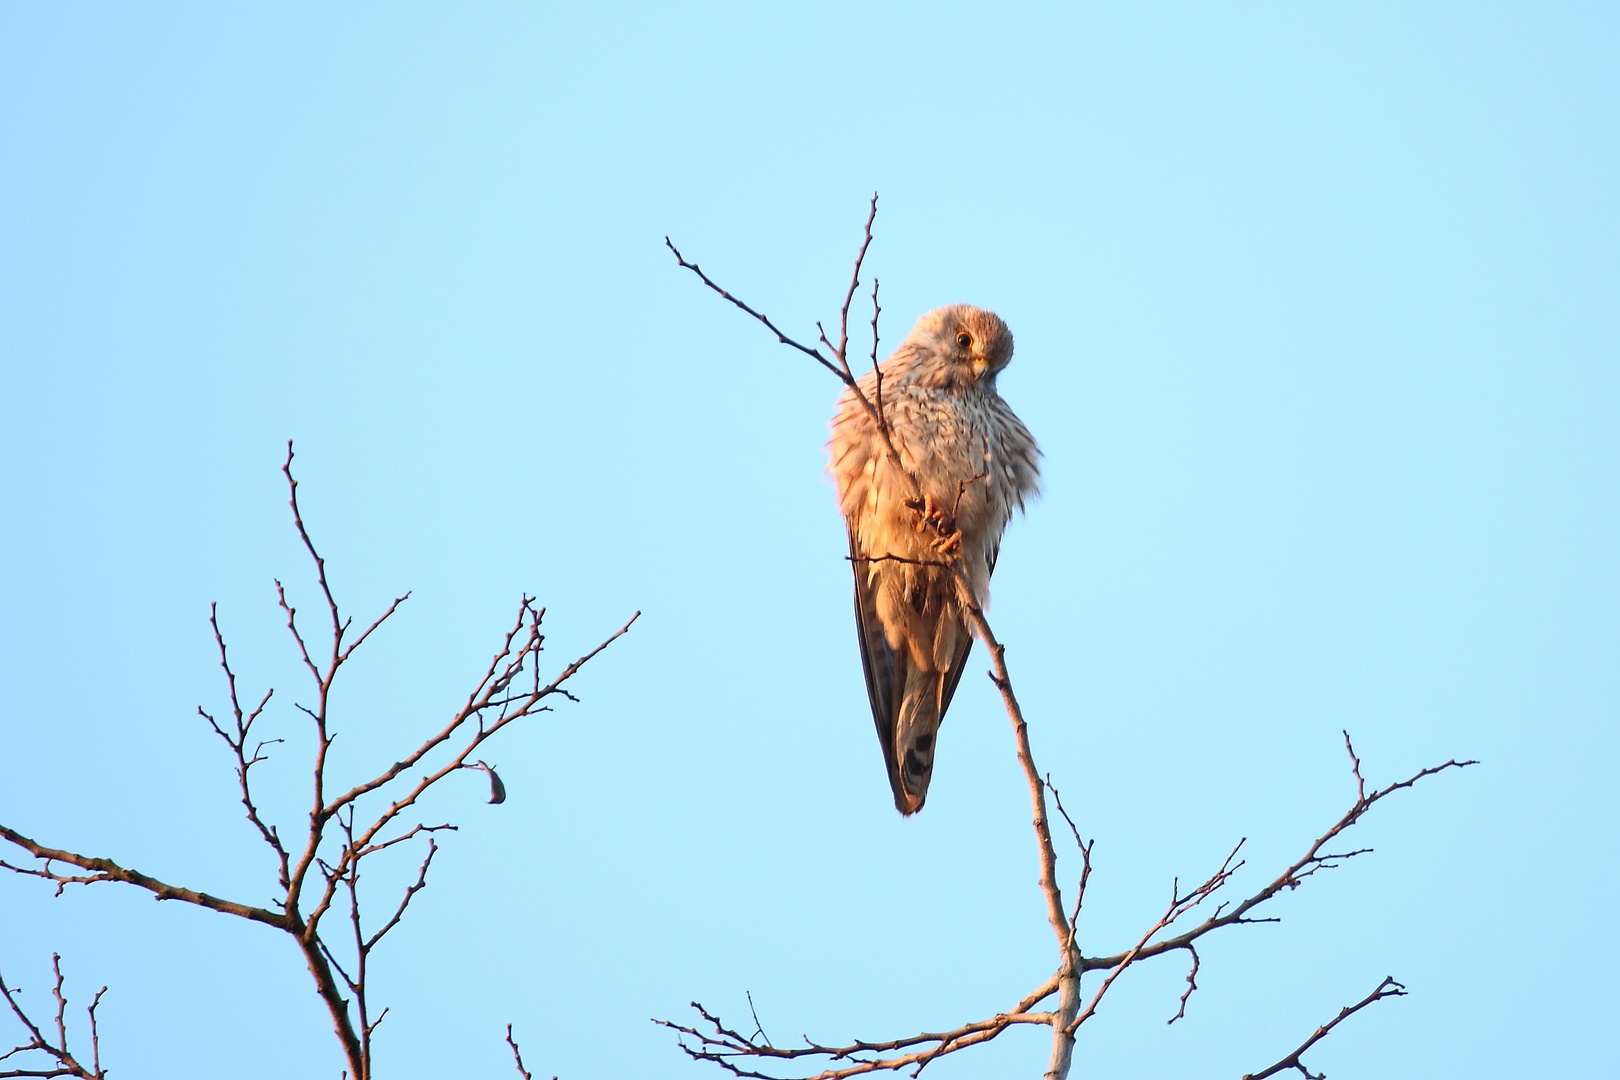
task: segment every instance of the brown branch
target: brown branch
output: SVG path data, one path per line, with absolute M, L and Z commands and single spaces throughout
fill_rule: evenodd
M 1314 1033 L 1294 1051 L 1276 1063 L 1259 1072 L 1242 1076 L 1242 1080 L 1263 1080 L 1285 1070 L 1296 1070 L 1309 1080 L 1325 1080 L 1325 1074 L 1312 1074 L 1301 1061 L 1302 1055 L 1348 1017 L 1368 1006 L 1386 998 L 1406 995 L 1406 988 L 1391 977 L 1386 977 L 1369 995 L 1354 1005 L 1343 1007 L 1334 1019 L 1316 1029 Z
M 283 915 L 261 908 L 219 898 L 206 893 L 171 885 L 135 870 L 123 867 L 109 859 L 85 856 L 40 844 L 4 825 L 0 825 L 0 837 L 21 848 L 45 864 L 43 868 L 21 868 L 0 861 L 0 866 L 21 874 L 45 878 L 58 883 L 58 896 L 66 884 L 91 884 L 113 881 L 127 883 L 151 892 L 158 900 L 179 900 L 212 910 L 233 915 L 282 929 L 286 929 L 286 920 Z M 71 877 L 57 873 L 49 866 L 53 862 L 64 863 L 95 872 L 88 877 Z
M 533 1080 L 533 1076 L 525 1067 L 518 1044 L 514 1040 L 512 1025 L 507 1023 L 506 1040 L 513 1054 L 517 1071 L 527 1080 Z
M 879 318 L 881 311 L 879 303 L 879 281 L 874 276 L 871 300 L 873 311 L 871 322 L 872 334 L 871 360 L 874 384 L 875 415 L 881 431 L 887 434 L 888 426 L 884 413 L 882 396 L 883 374 L 878 358 L 879 344 Z M 868 229 L 872 222 L 869 218 Z
M 312 640 L 297 621 L 298 612 L 281 581 L 275 581 L 276 596 L 297 652 L 316 689 L 313 701 L 294 705 L 314 723 L 316 739 L 311 771 L 313 789 L 306 835 L 291 848 L 261 813 L 251 781 L 251 770 L 280 739 L 254 740 L 254 729 L 273 697 L 269 691 L 251 710 L 244 707 L 215 606 L 210 608 L 210 622 L 229 694 L 230 715 L 223 717 L 197 710 L 234 756 L 240 799 L 250 823 L 275 854 L 281 895 L 274 911 L 175 886 L 109 860 L 46 846 L 0 824 L 0 837 L 40 860 L 38 867 L 0 862 L 1 869 L 54 882 L 59 893 L 68 885 L 120 881 L 147 890 L 160 899 L 175 899 L 273 926 L 295 938 L 344 1052 L 348 1077 L 371 1080 L 371 1036 L 389 1012 L 386 1007 L 372 1019 L 367 989 L 370 954 L 404 917 L 417 894 L 424 888 L 438 846 L 431 834 L 454 826 L 403 823 L 400 819 L 432 786 L 460 769 L 481 767 L 490 772 L 492 788 L 500 784 L 486 764 L 469 765 L 469 757 L 498 731 L 523 717 L 549 711 L 553 695 L 577 701 L 564 684 L 629 629 L 640 613 L 545 683 L 540 668 L 543 610 L 527 595 L 488 667 L 447 724 L 399 762 L 329 801 L 326 796 L 328 756 L 335 738 L 328 721 L 332 690 L 342 668 L 411 595 L 403 594 L 351 639 L 352 620 L 342 614 L 321 555 L 302 517 L 291 442 L 283 466 L 294 525 L 312 563 L 331 626 L 330 650 Z M 361 861 L 427 833 L 431 835 L 414 883 L 407 884 L 390 917 L 369 934 L 363 929 L 359 891 Z M 359 804 L 454 739 L 461 749 L 408 786 L 401 784 L 386 807 L 372 806 L 376 816 L 358 816 Z M 340 889 L 347 891 L 351 955 L 346 966 L 322 932 L 322 921 Z M 93 1005 L 91 1009 L 92 1041 L 98 1046 Z
M 1077 886 L 1074 905 L 1069 917 L 1069 931 L 1065 952 L 1073 951 L 1078 925 L 1078 920 L 1092 868 L 1091 854 L 1096 840 L 1087 843 L 1083 840 L 1077 825 L 1064 806 L 1059 792 L 1047 774 L 1043 779 L 1044 786 L 1051 791 L 1056 808 L 1069 827 L 1082 859 L 1082 870 Z
M 75 1077 L 84 1080 L 103 1080 L 105 1074 L 99 1060 L 99 1032 L 96 1011 L 108 988 L 104 986 L 97 991 L 87 1009 L 92 1048 L 92 1062 L 87 1068 L 69 1050 L 66 1023 L 67 1000 L 63 992 L 64 978 L 61 971 L 59 954 L 53 953 L 52 962 L 54 976 L 53 995 L 56 1003 L 55 1016 L 56 1041 L 52 1043 L 45 1035 L 38 1024 L 28 1016 L 17 999 L 20 990 L 8 986 L 0 975 L 0 991 L 13 1015 L 29 1034 L 28 1040 L 0 1054 L 0 1067 L 9 1059 L 32 1053 L 40 1054 L 49 1060 L 36 1066 L 24 1061 L 13 1067 L 0 1068 L 0 1078 L 31 1078 Z
M 425 792 L 445 777 L 467 766 L 467 761 L 482 744 L 505 726 L 536 711 L 538 702 L 555 693 L 588 662 L 629 630 L 639 616 L 638 611 L 618 630 L 586 654 L 568 665 L 552 682 L 527 694 L 519 708 L 503 715 L 486 727 L 481 721 L 459 753 L 439 769 L 420 778 L 415 785 L 389 805 L 358 837 L 354 850 L 363 849 L 404 810 L 414 805 Z M 473 705 L 460 711 L 445 729 L 426 743 L 405 762 L 397 763 L 383 775 L 391 780 L 434 746 L 447 740 L 453 732 L 490 705 L 495 686 L 503 683 L 486 679 L 484 692 L 476 698 Z M 361 795 L 380 786 L 386 779 L 362 785 L 335 801 L 327 811 L 329 817 Z M 330 905 L 337 885 L 331 879 L 310 917 L 311 926 L 316 924 Z M 538 654 L 538 613 L 532 628 L 533 651 Z M 352 854 L 345 853 L 337 867 L 340 876 L 346 869 Z
M 525 1080 L 533 1080 L 533 1074 L 525 1067 L 520 1050 L 513 1036 L 512 1025 L 508 1022 L 505 1040 L 511 1049 L 517 1070 Z M 555 1075 L 550 1080 L 559 1080 Z
M 1191 965 L 1185 980 L 1188 984 L 1187 989 L 1180 995 L 1177 1013 L 1168 1020 L 1166 1024 L 1172 1024 L 1185 1017 L 1185 1010 L 1190 996 L 1197 990 L 1196 977 L 1201 961 L 1198 953 L 1194 945 L 1188 944 L 1187 949 L 1191 955 Z
M 437 733 L 426 740 L 406 757 L 373 779 L 358 785 L 332 801 L 325 810 L 329 816 L 361 796 L 379 788 L 413 766 L 435 748 L 450 739 L 458 729 L 487 709 L 504 704 L 497 697 L 521 671 L 530 655 L 537 657 L 544 639 L 538 628 L 545 609 L 534 609 L 532 600 L 526 597 L 519 613 L 518 621 L 465 706 Z M 616 631 L 584 655 L 572 662 L 548 684 L 534 689 L 519 698 L 520 708 L 500 718 L 490 728 L 482 729 L 454 761 L 417 788 L 415 795 L 457 768 L 463 767 L 467 757 L 497 730 L 531 712 L 540 701 L 555 694 L 564 694 L 563 685 L 591 660 L 628 631 L 642 613 L 637 611 Z M 531 617 L 529 640 L 521 647 L 518 659 L 501 668 L 501 663 L 511 652 L 511 643 L 524 627 L 525 613 Z
M 279 739 L 260 741 L 250 755 L 246 748 L 252 726 L 258 720 L 275 691 L 268 688 L 259 703 L 249 712 L 244 712 L 238 695 L 236 677 L 230 665 L 225 641 L 218 621 L 217 604 L 211 602 L 209 620 L 219 654 L 221 667 L 226 676 L 231 707 L 234 718 L 234 732 L 228 732 L 199 705 L 198 712 L 232 751 L 237 761 L 236 769 L 242 802 L 250 822 L 277 857 L 279 881 L 283 889 L 288 885 L 289 857 L 276 829 L 263 821 L 252 796 L 249 772 L 252 766 L 266 759 L 263 751 L 266 746 L 283 741 Z
M 679 1033 L 681 1049 L 693 1059 L 713 1062 L 734 1075 L 762 1080 L 784 1080 L 780 1075 L 739 1064 L 748 1059 L 788 1061 L 818 1057 L 847 1065 L 829 1068 L 804 1080 L 837 1080 L 869 1072 L 915 1067 L 919 1071 L 934 1059 L 995 1037 L 1009 1026 L 1021 1023 L 1047 1024 L 1054 1028 L 1055 1054 L 1072 1045 L 1075 1030 L 1098 1011 L 1098 1005 L 1120 975 L 1133 963 L 1177 949 L 1186 949 L 1193 959 L 1176 1018 L 1184 1016 L 1185 1006 L 1195 987 L 1200 961 L 1193 941 L 1220 926 L 1266 921 L 1220 910 L 1188 934 L 1154 943 L 1152 938 L 1223 888 L 1243 864 L 1237 857 L 1242 841 L 1207 880 L 1184 895 L 1176 885 L 1165 911 L 1129 951 L 1106 958 L 1078 958 L 1076 971 L 1060 971 L 1009 1012 L 948 1031 L 879 1042 L 859 1041 L 843 1046 L 828 1046 L 806 1040 L 804 1047 L 772 1047 L 755 1019 L 755 1037 L 731 1029 L 697 1003 L 692 1005 L 713 1030 L 707 1031 L 666 1021 L 656 1022 Z M 1357 804 L 1280 877 L 1299 881 L 1345 855 L 1321 855 L 1323 846 L 1379 800 L 1430 775 L 1473 762 L 1452 762 L 1429 768 L 1368 795 L 1359 775 L 1359 761 L 1350 747 L 1358 782 Z M 1065 1018 L 1063 997 L 1056 1011 L 1030 1012 L 1037 1003 L 1072 983 L 1077 993 L 1080 972 L 1105 968 L 1113 969 L 1085 1007 Z M 1288 1058 L 1252 1080 L 1292 1067 L 1305 1071 L 1297 1059 L 1344 1018 L 1380 997 L 1396 995 L 1391 979 L 1360 1004 L 1346 1009 Z M 1043 782 L 1083 852 L 1084 866 L 1079 891 L 1082 896 L 1090 868 L 1090 850 L 1048 780 Z M 1256 896 L 1273 896 L 1282 886 L 1274 882 Z M 1068 1060 L 1056 1060 L 1047 1075 L 1066 1069 Z M 1072 950 L 1073 919 L 1068 917 L 1066 945 Z M 1258 901 L 1251 897 L 1237 908 L 1252 911 Z
M 438 781 L 462 768 L 479 746 L 501 728 L 525 716 L 550 710 L 540 702 L 553 695 L 571 696 L 562 685 L 629 628 L 640 613 L 543 687 L 540 682 L 538 660 L 546 636 L 539 630 L 544 613 L 529 596 L 521 600 L 516 620 L 464 706 L 437 732 L 401 761 L 327 803 L 325 795 L 327 753 L 332 743 L 327 710 L 332 686 L 341 667 L 410 594 L 398 598 L 345 648 L 343 639 L 352 622 L 343 618 L 327 578 L 325 564 L 305 526 L 297 500 L 297 482 L 291 472 L 291 445 L 283 471 L 289 483 L 289 500 L 299 535 L 314 564 L 332 624 L 333 646 L 323 669 L 315 664 L 296 623 L 296 614 L 278 581 L 276 590 L 290 629 L 317 687 L 317 707 L 303 710 L 315 721 L 317 741 L 313 772 L 314 801 L 309 816 L 309 834 L 297 864 L 289 876 L 286 906 L 297 938 L 356 1080 L 371 1080 L 370 1036 L 387 1012 L 370 1019 L 367 980 L 370 952 L 401 919 L 413 896 L 426 886 L 426 875 L 437 846 L 432 840 L 415 884 L 408 887 L 393 917 L 368 939 L 361 929 L 358 889 L 360 860 L 423 832 L 450 827 L 418 825 L 387 841 L 377 838 Z M 387 785 L 471 723 L 472 732 L 459 753 L 446 764 L 424 776 L 360 830 L 354 826 L 357 801 Z M 356 967 L 352 977 L 340 966 L 320 934 L 320 924 L 341 886 L 348 890 Z M 325 885 L 307 917 L 298 917 L 299 902 L 309 870 L 320 865 Z M 328 822 L 338 819 L 345 839 L 335 864 L 327 865 L 319 859 Z M 333 975 L 334 969 L 354 995 L 358 1029 Z M 508 689 L 527 668 L 533 681 L 527 693 L 508 695 Z M 495 708 L 500 715 L 486 723 L 486 712 Z
M 736 1076 L 762 1080 L 784 1080 L 778 1075 L 741 1067 L 738 1061 L 752 1059 L 787 1061 L 817 1058 L 850 1064 L 826 1069 L 802 1080 L 836 1080 L 877 1071 L 893 1071 L 915 1066 L 914 1076 L 936 1058 L 993 1039 L 1009 1028 L 1021 1024 L 1051 1024 L 1051 1013 L 1028 1013 L 1024 1001 L 1013 1011 L 943 1032 L 926 1032 L 905 1038 L 872 1042 L 861 1040 L 842 1046 L 825 1046 L 806 1039 L 803 1047 L 776 1047 L 728 1027 L 696 1001 L 691 1004 L 713 1033 L 662 1019 L 653 1022 L 677 1033 L 679 1047 L 694 1060 L 713 1062 Z M 1031 999 L 1036 1000 L 1051 992 L 1047 990 Z M 688 1037 L 697 1041 L 695 1045 L 687 1043 Z
M 430 836 L 428 850 L 420 867 L 416 882 L 408 886 L 391 918 L 362 943 L 364 951 L 369 953 L 387 933 L 397 926 L 414 896 L 426 887 L 429 868 L 438 849 L 434 840 Z
M 916 559 L 892 554 L 886 554 L 879 556 L 844 556 L 845 561 L 860 563 L 894 562 L 910 565 L 935 567 L 949 570 L 952 564 L 943 560 Z
M 779 343 L 787 345 L 814 359 L 833 374 L 843 378 L 844 374 L 817 349 L 806 346 L 784 334 L 769 318 L 717 284 L 704 273 L 696 263 L 688 262 L 667 235 L 664 242 L 677 259 L 679 265 L 694 272 L 707 286 L 723 298 L 759 321 L 777 337 Z
M 842 382 L 875 423 L 887 456 L 907 484 L 911 497 L 920 499 L 923 494 L 920 485 L 907 467 L 892 440 L 890 429 L 881 411 L 862 391 L 847 360 L 848 313 L 866 254 L 871 242 L 878 196 L 874 193 L 851 279 L 851 284 L 840 312 L 840 335 L 843 346 L 833 346 L 818 322 L 821 342 L 833 353 L 836 364 L 816 349 L 806 346 L 782 333 L 769 318 L 748 305 L 710 279 L 695 263 L 688 262 L 666 235 L 665 242 L 681 267 L 691 270 L 712 290 L 761 322 L 777 336 L 778 341 L 813 358 Z M 881 388 L 881 370 L 876 383 Z M 874 311 L 874 335 L 877 315 Z
M 322 868 L 329 880 L 341 880 L 348 892 L 356 968 L 353 977 L 344 969 L 324 940 L 316 939 L 325 958 L 335 968 L 355 997 L 355 1005 L 358 1016 L 362 1074 L 369 1075 L 371 1058 L 371 1036 L 389 1012 L 386 1008 L 372 1021 L 368 993 L 369 955 L 384 936 L 400 922 L 413 897 L 426 886 L 428 872 L 437 850 L 436 842 L 430 834 L 428 848 L 414 884 L 408 886 L 392 917 L 369 937 L 364 934 L 359 889 L 359 863 L 366 856 L 407 841 L 419 834 L 455 828 L 448 825 L 415 827 L 398 837 L 365 847 L 357 847 L 354 836 L 354 814 L 352 803 L 346 815 L 338 815 L 339 826 L 345 838 L 346 874 L 322 863 Z
M 1140 957 L 1145 946 L 1156 934 L 1176 921 L 1184 914 L 1196 907 L 1225 884 L 1236 871 L 1244 864 L 1242 860 L 1234 861 L 1245 840 L 1240 840 L 1214 874 L 1190 893 L 1183 896 L 1179 891 L 1179 880 L 1173 884 L 1172 898 L 1164 913 L 1141 937 L 1136 945 L 1121 958 L 1096 992 L 1089 1004 L 1068 1023 L 1067 1032 L 1072 1033 L 1095 1013 L 1102 999 L 1120 975 Z
M 317 551 L 303 521 L 297 497 L 298 482 L 291 473 L 291 465 L 294 457 L 293 442 L 289 438 L 286 459 L 281 469 L 289 485 L 289 504 L 292 510 L 296 529 L 308 553 L 316 566 L 318 584 L 324 596 L 332 623 L 334 669 L 341 656 L 341 639 L 349 624 L 340 617 L 338 605 L 328 582 L 324 558 Z
M 1067 1076 L 1072 1058 L 1074 1018 L 1078 1015 L 1082 958 L 1074 945 L 1074 932 L 1066 915 L 1056 875 L 1056 858 L 1046 806 L 1045 787 L 1034 761 L 1026 724 L 1005 659 L 1005 646 L 998 641 L 985 616 L 959 555 L 952 568 L 960 603 L 990 655 L 992 668 L 988 675 L 1000 694 L 1013 728 L 1016 754 L 1030 792 L 1033 830 L 1037 841 L 1040 887 L 1060 952 L 1058 979 L 1059 1002 L 1053 1018 L 1054 1042 L 1045 1077 L 1056 1080 Z
M 1424 778 L 1455 768 L 1463 768 L 1476 764 L 1474 760 L 1458 761 L 1454 759 L 1437 766 L 1425 768 L 1405 780 L 1393 783 L 1368 795 L 1359 774 L 1359 764 L 1346 732 L 1345 739 L 1357 776 L 1357 799 L 1350 809 L 1328 830 L 1313 842 L 1306 853 L 1265 886 L 1233 907 L 1229 912 L 1219 911 L 1185 933 L 1143 946 L 1134 958 L 1140 960 L 1187 947 L 1204 935 L 1225 926 L 1271 920 L 1249 919 L 1248 914 L 1286 888 L 1294 889 L 1320 870 L 1335 868 L 1345 860 L 1370 851 L 1366 849 L 1324 854 L 1323 849 L 1335 838 L 1352 826 L 1378 802 L 1397 791 L 1409 788 Z M 1114 967 L 1123 961 L 1129 953 L 1119 953 L 1108 957 L 1086 958 L 1082 963 L 1086 971 Z
M 863 239 L 855 260 L 851 280 L 840 310 L 840 343 L 835 352 L 841 364 L 845 378 L 852 381 L 853 375 L 847 360 L 849 338 L 848 315 L 855 294 L 860 285 L 860 275 L 866 255 L 872 241 L 872 228 L 877 210 L 878 194 L 874 193 L 870 201 L 869 214 L 863 230 Z M 874 360 L 876 351 L 877 313 L 875 309 L 872 323 L 874 331 Z M 876 283 L 874 283 L 874 308 L 876 308 Z

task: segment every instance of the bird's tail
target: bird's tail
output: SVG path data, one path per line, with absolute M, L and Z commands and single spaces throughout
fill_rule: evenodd
M 941 720 L 941 702 L 942 674 L 912 667 L 908 671 L 894 731 L 896 774 L 891 777 L 896 808 L 904 815 L 914 814 L 923 807 L 933 768 L 937 733 Z

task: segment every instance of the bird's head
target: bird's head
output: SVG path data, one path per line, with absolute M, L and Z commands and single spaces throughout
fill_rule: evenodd
M 955 304 L 935 309 L 921 316 L 905 343 L 914 346 L 938 365 L 937 374 L 945 385 L 969 386 L 984 380 L 992 380 L 1010 361 L 1013 351 L 1013 337 L 1004 322 L 994 313 L 965 304 Z

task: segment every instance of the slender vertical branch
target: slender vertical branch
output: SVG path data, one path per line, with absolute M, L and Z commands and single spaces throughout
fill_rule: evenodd
M 873 238 L 872 228 L 877 210 L 878 194 L 874 193 L 870 200 L 869 213 L 863 232 L 863 239 L 855 260 L 851 280 L 840 313 L 840 343 L 836 351 L 847 379 L 853 380 L 853 374 L 847 361 L 849 336 L 848 315 L 854 296 L 860 285 L 860 276 L 866 255 Z M 876 347 L 876 328 L 877 314 L 874 310 L 873 324 L 874 332 L 874 356 Z M 874 307 L 876 302 L 876 287 L 874 282 Z
M 512 1026 L 509 1022 L 506 1026 L 506 1036 L 505 1040 L 511 1049 L 517 1071 L 526 1080 L 534 1080 L 533 1075 L 525 1066 L 519 1047 L 514 1038 Z M 554 1075 L 551 1080 L 558 1080 Z
M 91 1064 L 85 1066 L 70 1050 L 66 1016 L 68 1007 L 59 953 L 52 955 L 55 1041 L 47 1036 L 41 1026 L 28 1015 L 18 999 L 21 990 L 7 985 L 0 974 L 0 992 L 13 1016 L 27 1034 L 26 1040 L 0 1054 L 0 1078 L 23 1078 L 73 1077 L 82 1080 L 104 1080 L 105 1073 L 100 1064 L 97 1010 L 108 988 L 104 986 L 97 991 L 86 1010 L 91 1041 Z
M 874 276 L 871 300 L 873 312 L 871 322 L 872 336 L 871 361 L 874 385 L 874 400 L 876 420 L 881 432 L 888 434 L 888 424 L 883 405 L 883 372 L 878 358 L 879 350 L 879 318 L 881 311 L 879 303 L 879 281 Z
M 279 883 L 284 890 L 289 882 L 289 856 L 276 829 L 262 819 L 251 790 L 250 769 L 266 759 L 265 749 L 284 740 L 274 739 L 260 741 L 251 752 L 247 748 L 253 726 L 260 718 L 274 693 L 273 688 L 267 689 L 257 705 L 249 711 L 244 711 L 238 696 L 236 676 L 230 665 L 227 647 L 218 620 L 217 603 L 210 603 L 209 620 L 227 683 L 229 699 L 234 721 L 234 728 L 229 732 L 199 705 L 197 710 L 235 755 L 240 797 L 249 821 L 276 856 Z

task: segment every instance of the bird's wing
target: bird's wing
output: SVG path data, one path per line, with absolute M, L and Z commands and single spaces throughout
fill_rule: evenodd
M 909 656 L 892 650 L 877 610 L 877 584 L 871 580 L 870 564 L 864 562 L 853 525 L 849 528 L 849 546 L 854 579 L 854 601 L 859 645 L 871 707 L 890 782 L 897 801 L 902 797 L 895 739 L 899 708 L 906 682 Z

